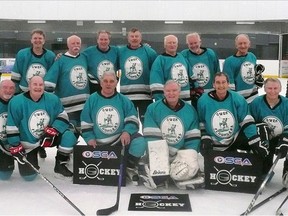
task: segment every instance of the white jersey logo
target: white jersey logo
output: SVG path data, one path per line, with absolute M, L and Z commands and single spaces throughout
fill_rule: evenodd
M 164 119 L 163 120 L 161 124 L 161 129 L 163 138 L 166 140 L 169 145 L 174 145 L 180 142 L 182 139 L 184 135 L 184 127 L 182 122 L 181 119 L 176 116 L 172 115 L 170 116 L 168 116 Z
M 4 112 L 0 114 L 0 140 L 5 141 L 7 138 L 6 130 L 7 116 L 7 112 Z
M 101 131 L 105 134 L 112 134 L 116 132 L 120 125 L 120 117 L 118 111 L 114 107 L 110 106 L 104 106 L 106 107 L 102 107 L 98 112 L 96 118 L 97 124 Z
M 112 62 L 107 60 L 105 60 L 101 61 L 98 65 L 97 70 L 97 76 L 99 80 L 101 80 L 103 76 L 103 73 L 106 72 L 112 71 L 115 72 L 114 70 L 114 66 Z
M 126 61 L 124 66 L 125 68 L 125 74 L 128 79 L 132 80 L 136 80 L 142 75 L 143 71 L 143 66 L 142 62 L 139 58 L 135 56 L 130 56 Z
M 188 77 L 187 70 L 185 66 L 181 63 L 175 63 L 171 68 L 171 76 L 174 81 L 178 82 L 181 87 L 183 87 L 187 86 L 188 82 L 189 82 Z
M 192 70 L 193 72 L 193 76 L 196 76 L 197 81 L 200 87 L 202 87 L 206 85 L 209 81 L 211 76 L 210 73 L 210 71 L 206 64 L 200 63 L 194 65 Z
M 76 88 L 81 90 L 85 88 L 87 84 L 88 79 L 87 77 L 87 73 L 85 69 L 81 65 L 77 65 L 73 67 L 70 72 L 70 81 L 72 85 Z
M 32 77 L 35 76 L 41 76 L 42 78 L 44 77 L 46 73 L 46 69 L 42 64 L 38 63 L 34 63 L 30 65 L 27 71 L 26 76 L 26 81 L 29 82 Z
M 276 137 L 278 135 L 282 134 L 283 130 L 284 130 L 283 125 L 281 121 L 281 120 L 274 116 L 268 116 L 263 119 L 263 120 L 268 126 L 271 131 L 271 133 L 272 137 Z
M 232 136 L 235 128 L 234 125 L 235 125 L 235 121 L 233 116 L 231 112 L 229 110 L 223 109 L 219 109 L 221 110 L 217 110 L 213 115 L 211 121 L 211 125 L 215 135 L 221 138 L 228 138 Z
M 250 62 L 243 62 L 241 66 L 240 73 L 243 81 L 248 84 L 254 84 L 255 82 L 255 75 L 254 64 L 253 64 Z
M 39 139 L 43 133 L 44 128 L 47 126 L 50 120 L 50 118 L 48 114 L 45 110 L 35 110 L 31 115 L 28 121 L 28 127 L 30 132 L 35 138 Z

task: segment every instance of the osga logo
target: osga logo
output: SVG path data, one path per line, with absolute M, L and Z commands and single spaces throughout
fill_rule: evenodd
M 35 76 L 39 76 L 44 77 L 46 73 L 46 69 L 42 64 L 38 63 L 34 63 L 30 65 L 27 71 L 26 76 L 26 81 L 29 82 L 32 77 Z
M 186 67 L 181 63 L 177 63 L 173 64 L 173 65 L 171 69 L 171 76 L 174 81 L 178 82 L 181 87 L 183 87 L 187 86 L 189 80 L 188 79 L 188 75 Z
M 4 141 L 5 140 L 7 139 L 6 130 L 7 116 L 7 112 L 4 112 L 0 114 L 0 140 Z
M 124 66 L 125 68 L 125 74 L 128 79 L 135 80 L 139 78 L 142 75 L 143 71 L 143 65 L 141 61 L 138 57 L 134 56 L 130 56 L 126 61 Z
M 50 118 L 48 114 L 45 110 L 35 110 L 31 115 L 28 121 L 28 125 L 30 133 L 36 138 L 39 139 L 40 137 L 43 133 L 44 128 L 47 126 L 50 120 Z
M 114 70 L 114 66 L 112 62 L 107 60 L 105 60 L 101 61 L 98 65 L 97 70 L 97 76 L 99 80 L 101 80 L 103 76 L 103 73 L 106 72 L 111 72 L 109 71 L 115 72 Z
M 229 138 L 233 134 L 235 121 L 233 116 L 231 112 L 228 110 L 222 109 L 224 110 L 217 110 L 213 115 L 211 120 L 211 124 L 215 134 L 216 135 L 221 138 Z
M 106 134 L 113 134 L 119 127 L 120 123 L 120 119 L 118 111 L 113 107 L 111 106 L 106 106 L 104 107 L 103 107 L 98 111 L 96 119 L 97 120 L 97 124 L 101 131 Z
M 161 129 L 163 138 L 167 141 L 168 144 L 176 144 L 180 141 L 181 141 L 184 135 L 184 127 L 182 121 L 176 116 L 170 115 L 172 116 L 168 116 L 164 119 L 163 120 L 161 124 Z
M 200 63 L 194 65 L 192 70 L 194 75 L 196 75 L 196 78 L 199 85 L 201 87 L 205 86 L 209 81 L 210 79 L 210 71 L 206 64 Z
M 268 126 L 271 131 L 271 133 L 272 137 L 276 137 L 278 135 L 282 134 L 282 133 L 284 129 L 283 125 L 280 119 L 274 116 L 268 116 L 263 119 L 263 120 Z
M 78 65 L 77 65 L 73 67 L 70 72 L 70 81 L 73 86 L 78 89 L 80 89 L 80 90 L 85 88 L 87 84 L 88 79 L 87 77 L 87 73 L 85 68 L 82 67 L 84 66 Z
M 248 158 L 232 157 L 226 157 L 220 156 L 216 156 L 214 159 L 215 162 L 219 164 L 231 164 L 243 166 L 252 166 L 252 164 Z
M 243 62 L 241 66 L 240 72 L 241 74 L 241 76 L 244 82 L 248 84 L 254 84 L 255 82 L 255 77 L 254 64 L 253 64 L 250 62 Z

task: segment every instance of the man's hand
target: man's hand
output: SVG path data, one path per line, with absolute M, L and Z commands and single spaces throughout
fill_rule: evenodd
M 92 140 L 89 140 L 87 144 L 90 146 L 94 147 L 95 149 L 97 145 L 97 144 L 95 139 L 90 139 Z
M 120 138 L 121 142 L 123 146 L 131 144 L 130 143 L 130 134 L 126 132 L 123 132 Z
M 24 159 L 22 158 L 27 155 L 26 154 L 25 150 L 21 144 L 18 144 L 20 145 L 14 147 L 10 147 L 10 149 L 9 149 L 11 154 L 14 158 L 14 159 L 18 161 L 18 163 L 24 165 L 25 163 Z

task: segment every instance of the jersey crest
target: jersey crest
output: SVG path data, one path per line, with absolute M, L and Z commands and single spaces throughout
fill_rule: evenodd
M 45 110 L 35 110 L 31 115 L 28 121 L 28 127 L 30 132 L 35 138 L 39 139 L 43 133 L 44 128 L 47 126 L 50 120 L 50 116 L 48 114 Z
M 242 79 L 245 83 L 250 84 L 254 84 L 255 82 L 255 77 L 254 64 L 253 64 L 250 62 L 243 62 L 241 66 L 241 67 L 240 71 Z
M 181 141 L 184 135 L 184 127 L 182 122 L 181 119 L 176 116 L 172 115 L 170 115 L 163 119 L 163 120 L 161 123 L 161 129 L 163 138 L 166 140 L 169 145 L 174 145 Z
M 124 66 L 125 70 L 125 74 L 128 79 L 132 80 L 136 80 L 142 75 L 143 71 L 143 66 L 142 62 L 139 58 L 135 56 L 130 56 L 126 61 Z
M 212 128 L 214 132 L 215 135 L 221 138 L 228 138 L 232 136 L 234 131 L 235 120 L 232 114 L 229 110 L 223 109 L 219 109 L 221 110 L 217 110 L 213 115 L 211 121 Z
M 283 130 L 284 130 L 283 125 L 280 119 L 274 116 L 266 116 L 263 120 L 268 126 L 271 131 L 271 133 L 272 137 L 276 137 L 278 135 L 282 134 Z
M 46 73 L 46 69 L 42 64 L 38 63 L 34 63 L 30 65 L 27 71 L 26 76 L 26 81 L 29 82 L 32 77 L 35 76 L 41 76 L 42 78 L 44 77 Z
M 206 85 L 209 81 L 211 76 L 210 75 L 210 71 L 206 64 L 200 63 L 196 64 L 195 64 L 192 69 L 194 77 L 195 75 L 197 80 L 197 81 L 200 87 L 202 87 Z
M 7 116 L 7 112 L 4 112 L 0 114 L 0 140 L 5 141 L 7 139 L 6 128 Z
M 117 109 L 116 109 L 112 106 L 104 106 L 99 110 L 97 114 L 96 119 L 97 124 L 101 131 L 105 134 L 112 134 L 116 132 L 120 125 L 120 117 Z
M 114 70 L 114 66 L 112 62 L 107 60 L 105 60 L 101 61 L 98 65 L 97 70 L 97 76 L 99 80 L 101 80 L 103 76 L 103 73 L 106 72 L 112 71 L 115 72 Z
M 173 65 L 171 69 L 171 76 L 174 81 L 178 82 L 181 87 L 183 87 L 187 86 L 189 80 L 188 79 L 187 69 L 185 67 L 182 63 L 177 63 L 173 64 Z
M 70 72 L 70 81 L 73 86 L 78 89 L 80 89 L 80 90 L 85 88 L 87 84 L 88 79 L 86 70 L 81 65 L 77 65 L 73 67 Z

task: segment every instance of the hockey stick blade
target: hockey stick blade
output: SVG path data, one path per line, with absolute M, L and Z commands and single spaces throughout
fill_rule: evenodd
M 265 204 L 273 199 L 287 190 L 287 189 L 288 188 L 284 187 L 282 188 L 271 195 L 254 206 L 252 208 L 250 212 L 250 214 L 253 210 L 254 211 Z M 242 215 L 244 215 L 245 212 L 241 214 Z
M 282 216 L 285 214 L 283 214 L 281 209 L 283 205 L 284 205 L 288 198 L 288 196 L 286 196 L 286 197 L 277 209 L 276 212 L 276 216 Z
M 264 188 L 266 184 L 270 178 L 272 174 L 274 169 L 280 158 L 281 154 L 278 154 L 271 167 L 268 173 L 263 181 L 260 186 L 258 190 L 254 196 L 245 212 L 241 214 L 241 216 L 244 215 L 248 215 L 251 211 L 255 204 L 256 200 L 262 192 L 262 191 Z
M 52 182 L 43 175 L 41 174 L 39 170 L 35 168 L 33 164 L 28 161 L 26 157 L 23 157 L 23 159 L 25 162 L 25 163 L 29 164 L 32 169 L 46 182 L 66 201 L 76 210 L 77 210 L 79 214 L 80 212 L 80 215 L 85 216 L 85 214 L 73 203 L 55 186 Z
M 118 179 L 117 194 L 116 202 L 114 206 L 108 208 L 102 209 L 97 210 L 96 215 L 109 215 L 118 210 L 119 206 L 120 197 L 120 193 L 122 184 L 123 170 L 123 163 L 125 150 L 125 146 L 123 146 L 121 152 L 120 167 L 120 171 Z

